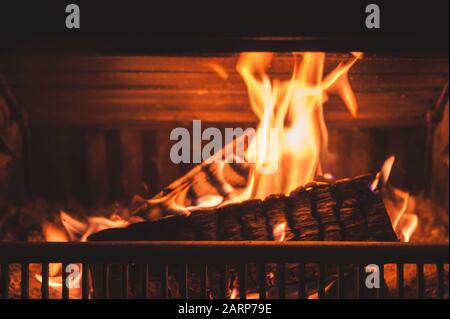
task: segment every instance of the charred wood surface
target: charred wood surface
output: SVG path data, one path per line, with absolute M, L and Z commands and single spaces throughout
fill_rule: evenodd
M 225 54 L 214 56 L 43 56 L 5 58 L 0 68 L 9 78 L 13 89 L 29 108 L 31 124 L 42 126 L 54 125 L 90 127 L 139 125 L 145 127 L 153 126 L 157 123 L 179 122 L 180 119 L 199 118 L 204 121 L 253 123 L 256 119 L 248 105 L 248 97 L 244 83 L 235 70 L 237 54 Z M 330 96 L 325 113 L 328 124 L 339 126 L 360 126 L 371 127 L 399 125 L 425 125 L 424 117 L 448 77 L 448 56 L 399 54 L 368 54 L 350 70 L 349 77 L 360 105 L 357 119 L 353 118 L 345 109 L 340 99 Z M 290 76 L 292 69 L 291 54 L 280 54 L 271 67 L 279 76 Z M 335 68 L 344 54 L 327 54 L 325 71 Z M 211 65 L 221 66 L 224 77 L 217 75 Z M 66 106 L 62 112 L 60 105 Z
M 194 211 L 188 216 L 173 216 L 154 221 L 139 222 L 122 229 L 108 229 L 92 235 L 89 240 L 93 241 L 116 240 L 134 241 L 155 240 L 221 240 L 225 241 L 244 240 L 274 240 L 274 228 L 281 223 L 286 223 L 284 240 L 315 241 L 334 240 L 365 241 L 396 241 L 397 239 L 379 193 L 370 189 L 371 176 L 365 175 L 356 178 L 340 180 L 334 183 L 312 183 L 294 190 L 289 196 L 279 195 L 272 195 L 263 200 L 250 200 L 213 209 L 201 209 Z M 305 276 L 308 288 L 314 289 L 318 276 L 318 265 L 305 265 Z M 193 264 L 190 268 L 191 293 L 195 296 L 199 292 L 200 266 Z M 249 290 L 257 288 L 257 266 L 249 263 L 247 271 L 247 286 Z M 209 268 L 210 276 L 210 288 L 213 295 L 218 293 L 219 271 L 215 264 Z M 297 265 L 286 265 L 286 285 L 298 282 Z M 229 265 L 230 278 L 236 277 L 238 272 L 236 265 Z M 327 277 L 332 280 L 331 274 L 336 273 L 335 267 L 327 267 Z M 276 270 L 274 265 L 268 265 L 267 273 L 275 274 Z M 175 269 L 171 273 L 176 277 L 183 274 Z
M 249 200 L 236 204 L 231 204 L 212 209 L 199 209 L 194 211 L 188 216 L 172 216 L 153 221 L 140 222 L 123 229 L 108 229 L 97 233 L 91 236 L 90 240 L 221 240 L 273 240 L 273 229 L 280 223 L 286 222 L 286 240 L 374 240 L 385 241 L 396 240 L 390 221 L 379 193 L 370 189 L 371 176 L 365 175 L 356 178 L 340 180 L 334 183 L 311 183 L 295 190 L 288 196 L 280 195 L 272 195 L 263 200 Z

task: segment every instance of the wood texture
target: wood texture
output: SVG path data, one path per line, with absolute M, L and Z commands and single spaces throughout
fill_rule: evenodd
M 340 180 L 332 184 L 324 183 L 311 183 L 294 191 L 288 196 L 276 195 L 270 196 L 263 201 L 259 200 L 249 200 L 236 204 L 231 204 L 213 209 L 199 209 L 186 216 L 182 215 L 163 218 L 155 221 L 150 221 L 133 224 L 124 229 L 109 229 L 90 236 L 90 240 L 190 240 L 194 239 L 203 240 L 268 240 L 273 239 L 273 229 L 281 222 L 287 222 L 287 240 L 396 240 L 395 236 L 381 198 L 379 194 L 370 190 L 370 175 L 364 175 L 356 178 Z M 145 212 L 142 210 L 137 213 L 145 217 Z
M 46 56 L 26 57 L 8 57 L 0 67 L 7 75 L 14 89 L 28 108 L 32 125 L 116 126 L 131 124 L 146 126 L 195 118 L 211 122 L 235 121 L 242 123 L 254 123 L 256 119 L 250 109 L 245 85 L 235 70 L 237 54 L 212 56 L 181 56 L 177 57 L 163 56 L 122 56 L 50 57 Z M 402 125 L 423 125 L 426 111 L 431 108 L 448 76 L 448 57 L 432 55 L 381 55 L 369 54 L 351 69 L 349 76 L 360 105 L 360 111 L 357 120 L 352 118 L 339 98 L 331 96 L 325 107 L 327 121 L 332 125 L 349 124 L 357 126 Z M 294 65 L 290 54 L 281 54 L 273 61 L 272 71 L 281 77 L 288 78 Z M 337 65 L 344 54 L 329 54 L 325 66 L 326 72 Z M 219 76 L 210 66 L 219 64 L 225 75 Z
M 323 183 L 311 183 L 292 192 L 289 196 L 273 195 L 263 200 L 250 200 L 213 209 L 203 209 L 194 211 L 188 216 L 172 216 L 155 221 L 135 223 L 124 229 L 108 229 L 92 235 L 88 240 L 93 241 L 115 240 L 120 241 L 165 240 L 218 240 L 229 241 L 252 240 L 274 240 L 274 228 L 281 223 L 286 223 L 286 240 L 313 241 L 334 241 L 338 240 L 357 241 L 396 241 L 397 239 L 379 194 L 369 189 L 371 177 L 367 175 L 350 179 L 340 180 L 333 184 Z M 314 290 L 319 272 L 316 265 L 307 265 L 304 270 L 308 288 Z M 247 265 L 247 286 L 249 290 L 256 289 L 258 276 L 256 265 L 251 264 Z M 198 294 L 199 265 L 194 264 L 189 267 L 191 271 L 191 294 Z M 286 284 L 292 284 L 298 281 L 297 265 L 287 265 L 287 275 Z M 211 283 L 219 282 L 219 274 L 214 264 L 211 268 Z M 237 267 L 230 265 L 230 275 L 239 277 Z M 214 295 L 218 295 L 217 286 L 210 284 Z M 336 268 L 330 267 L 327 271 L 327 276 L 335 272 Z M 276 269 L 269 265 L 268 272 L 276 273 Z M 176 277 L 179 275 L 175 269 L 172 274 Z

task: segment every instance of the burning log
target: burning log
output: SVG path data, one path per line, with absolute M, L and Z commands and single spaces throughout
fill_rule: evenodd
M 159 220 L 136 223 L 124 228 L 112 228 L 94 234 L 89 237 L 89 241 L 120 240 L 138 241 L 155 240 L 217 240 L 221 241 L 252 240 L 275 240 L 276 226 L 285 223 L 283 240 L 316 241 L 330 240 L 367 241 L 396 241 L 397 239 L 379 193 L 370 189 L 372 178 L 369 174 L 353 178 L 340 180 L 333 183 L 314 182 L 294 190 L 289 196 L 279 195 L 272 195 L 263 200 L 253 199 L 216 208 L 198 209 L 187 216 L 182 215 L 163 218 Z M 306 268 L 306 277 L 309 282 L 316 282 L 317 270 L 314 265 Z M 248 273 L 248 286 L 250 290 L 257 277 L 254 267 L 250 265 Z M 292 274 L 290 281 L 297 281 L 295 267 L 287 267 Z M 191 289 L 199 291 L 193 284 Z M 195 267 L 191 267 L 196 277 Z
M 331 91 L 339 93 L 350 112 L 355 116 L 358 108 L 355 97 L 348 82 L 347 72 L 362 55 L 354 52 L 352 59 L 342 63 L 325 77 L 322 68 L 326 54 L 318 53 L 294 54 L 295 67 L 287 90 L 280 86 L 282 82 L 270 81 L 267 70 L 273 57 L 271 53 L 242 53 L 236 67 L 247 86 L 252 109 L 260 121 L 257 131 L 264 133 L 247 140 L 248 144 L 245 149 L 245 134 L 242 134 L 202 163 L 171 184 L 155 197 L 145 202 L 143 206 L 135 212 L 135 217 L 148 221 L 133 224 L 124 229 L 109 229 L 93 235 L 90 240 L 286 240 L 314 241 L 327 240 L 397 240 L 380 196 L 371 190 L 372 177 L 366 176 L 338 181 L 334 183 L 308 182 L 321 173 L 320 155 L 326 148 L 326 128 L 323 119 L 323 94 Z M 254 267 L 250 267 L 248 285 L 249 289 L 256 281 Z M 307 278 L 314 278 L 317 272 L 313 266 L 306 273 Z M 280 134 L 272 134 L 272 128 L 277 128 Z M 298 184 L 306 186 L 293 190 Z M 283 169 L 278 169 L 278 163 L 282 163 Z M 285 94 L 277 94 L 281 88 Z M 286 194 L 268 196 L 277 193 Z
M 153 221 L 147 221 L 133 224 L 126 228 L 118 228 L 107 229 L 92 235 L 89 239 L 94 241 L 111 240 L 273 240 L 273 230 L 279 223 L 287 223 L 286 230 L 286 240 L 369 240 L 390 241 L 397 240 L 382 200 L 378 192 L 372 192 L 370 188 L 371 176 L 366 175 L 355 178 L 340 180 L 334 183 L 314 182 L 293 191 L 289 196 L 277 195 L 268 196 L 264 201 L 254 199 L 235 204 L 231 204 L 216 208 L 197 209 L 187 216 L 172 216 Z

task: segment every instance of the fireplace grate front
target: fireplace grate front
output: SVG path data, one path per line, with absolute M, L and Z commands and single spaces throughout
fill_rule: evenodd
M 286 298 L 286 264 L 297 264 L 298 278 L 295 297 L 306 298 L 305 275 L 305 265 L 316 264 L 318 269 L 317 298 L 326 298 L 325 280 L 327 267 L 335 264 L 336 286 L 336 298 L 344 298 L 344 278 L 347 265 L 356 265 L 358 275 L 355 277 L 356 297 L 365 299 L 364 279 L 364 267 L 369 264 L 375 264 L 379 266 L 380 277 L 384 279 L 384 266 L 388 264 L 396 265 L 397 298 L 405 298 L 404 279 L 404 264 L 416 264 L 416 298 L 425 298 L 425 284 L 424 265 L 435 265 L 437 280 L 437 298 L 444 298 L 446 290 L 444 268 L 449 262 L 449 244 L 430 244 L 378 242 L 180 242 L 70 242 L 66 243 L 54 242 L 20 242 L 0 243 L 1 285 L 1 298 L 9 298 L 10 264 L 21 264 L 21 299 L 29 298 L 29 290 L 30 264 L 41 264 L 42 274 L 41 297 L 45 299 L 49 298 L 49 263 L 61 263 L 64 270 L 68 264 L 82 264 L 81 295 L 82 299 L 95 298 L 113 298 L 110 275 L 110 270 L 113 265 L 120 265 L 121 273 L 121 297 L 125 298 L 129 297 L 130 285 L 138 285 L 142 288 L 139 298 L 152 298 L 148 294 L 148 274 L 149 266 L 158 263 L 160 298 L 169 298 L 169 269 L 174 265 L 182 265 L 184 279 L 179 284 L 181 298 L 189 298 L 189 272 L 188 265 L 194 263 L 200 265 L 199 288 L 200 296 L 204 298 L 210 297 L 208 287 L 208 267 L 212 265 L 219 270 L 219 293 L 217 297 L 226 298 L 229 289 L 228 266 L 233 264 L 241 281 L 238 288 L 240 298 L 247 298 L 246 272 L 249 265 L 256 265 L 258 286 L 256 294 L 261 298 L 267 297 L 266 266 L 270 264 L 276 265 L 277 298 Z M 130 267 L 136 268 L 138 264 L 144 276 L 130 276 Z M 380 289 L 376 289 L 376 298 L 386 298 L 386 288 L 382 285 Z M 61 295 L 63 299 L 70 298 L 70 288 L 63 284 Z M 101 284 L 91 292 L 91 278 L 98 278 L 93 281 Z M 62 282 L 65 282 L 69 274 L 62 272 Z

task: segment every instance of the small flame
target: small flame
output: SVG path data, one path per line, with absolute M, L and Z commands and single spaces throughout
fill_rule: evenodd
M 235 286 L 234 289 L 233 287 L 229 298 L 232 299 L 236 299 L 238 295 L 238 290 Z
M 218 76 L 224 80 L 226 80 L 230 77 L 229 76 L 225 69 L 219 64 L 211 62 L 210 63 L 206 62 L 207 63 L 203 63 L 203 65 L 209 68 L 215 72 Z
M 389 179 L 390 174 L 395 161 L 395 156 L 391 155 L 393 156 L 388 157 L 383 164 L 381 170 L 377 173 L 375 178 L 372 183 L 371 186 L 372 191 L 376 190 L 379 186 L 387 183 Z
M 85 222 L 80 221 L 74 218 L 67 213 L 61 210 L 60 217 L 62 222 L 69 236 L 72 241 L 87 241 L 87 238 L 92 234 L 100 231 L 105 229 L 114 228 L 122 228 L 128 226 L 129 222 L 123 219 L 119 215 L 115 214 L 110 215 L 109 218 L 96 216 L 87 218 L 87 221 Z
M 400 239 L 405 242 L 409 242 L 418 225 L 418 217 L 415 213 L 415 200 L 409 193 L 394 187 L 388 183 L 389 179 L 395 160 L 395 156 L 390 156 L 385 161 L 381 169 L 377 174 L 371 185 L 371 189 L 374 191 L 381 189 L 385 205 L 394 230 Z
M 192 210 L 200 208 L 206 208 L 213 207 L 217 206 L 221 204 L 223 200 L 223 197 L 218 195 L 206 195 L 201 197 L 197 200 L 197 204 L 198 205 L 194 206 L 187 207 L 188 210 Z
M 67 234 L 64 230 L 57 227 L 53 224 L 48 222 L 44 222 L 42 225 L 42 228 L 45 239 L 50 242 L 64 242 L 69 241 Z M 49 266 L 49 275 L 50 277 L 55 276 L 61 271 L 61 267 L 62 267 L 60 263 L 50 263 Z
M 285 222 L 281 223 L 278 224 L 278 225 L 274 227 L 273 234 L 274 239 L 275 241 L 279 241 L 281 242 L 285 240 L 286 231 L 287 223 Z
M 116 214 L 112 214 L 108 218 L 104 217 L 89 217 L 86 222 L 79 221 L 64 211 L 60 211 L 60 219 L 64 229 L 58 227 L 54 224 L 47 222 L 43 223 L 42 227 L 44 236 L 46 241 L 60 242 L 73 241 L 86 241 L 89 236 L 94 233 L 109 228 L 115 228 L 126 227 L 129 223 Z M 61 274 L 63 270 L 61 263 L 49 263 L 49 287 L 56 289 L 60 293 L 62 289 L 62 278 Z M 82 276 L 82 270 L 74 277 L 69 277 L 72 286 L 76 287 L 80 285 Z M 78 289 L 70 289 L 70 298 L 81 298 L 81 290 L 77 288 Z M 35 278 L 40 282 L 42 282 L 43 278 L 41 274 L 35 273 Z
M 50 242 L 65 242 L 73 239 L 66 231 L 58 227 L 54 224 L 48 222 L 44 222 L 42 226 L 43 233 L 46 240 Z M 60 292 L 62 291 L 62 279 L 61 275 L 62 271 L 62 263 L 49 263 L 49 273 L 48 286 Z M 81 298 L 81 293 L 80 289 L 70 289 L 70 298 Z M 74 287 L 80 285 L 82 273 L 81 272 L 74 278 L 70 278 L 72 279 L 71 283 Z M 44 281 L 42 275 L 35 273 L 34 276 L 40 282 Z

